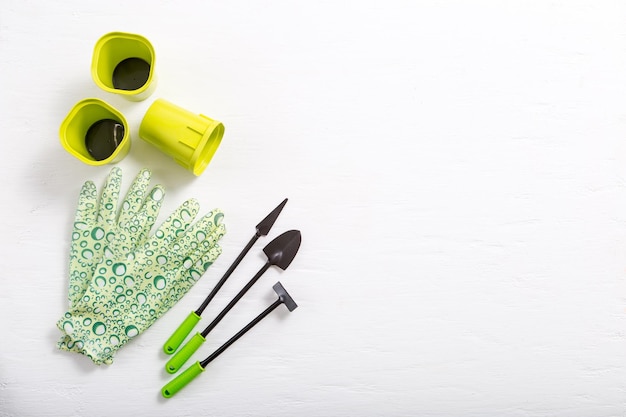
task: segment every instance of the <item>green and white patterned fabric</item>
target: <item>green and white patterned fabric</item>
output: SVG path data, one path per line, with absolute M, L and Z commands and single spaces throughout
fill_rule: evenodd
M 131 185 L 120 210 L 118 210 L 118 203 L 123 174 L 119 168 L 113 168 L 107 177 L 99 203 L 95 184 L 88 180 L 81 189 L 72 235 L 69 271 L 70 275 L 68 299 L 70 308 L 82 297 L 93 273 L 94 265 L 99 262 L 105 255 L 109 257 L 130 252 L 145 241 L 158 216 L 165 193 L 163 187 L 158 185 L 148 192 L 148 187 L 151 177 L 150 171 L 146 169 L 141 170 Z
M 221 253 L 221 247 L 216 243 L 225 233 L 222 211 L 213 210 L 192 225 L 199 211 L 199 203 L 191 199 L 182 204 L 150 238 L 149 233 L 156 220 L 164 195 L 163 187 L 157 186 L 147 193 L 151 173 L 143 169 L 132 184 L 119 212 L 117 206 L 121 182 L 121 171 L 115 167 L 108 177 L 99 202 L 95 185 L 88 181 L 82 188 L 72 236 L 70 267 L 69 309 L 56 324 L 65 334 L 59 344 L 59 348 L 85 354 L 97 364 L 112 363 L 115 352 L 131 339 L 145 330 L 167 311 L 184 295 Z

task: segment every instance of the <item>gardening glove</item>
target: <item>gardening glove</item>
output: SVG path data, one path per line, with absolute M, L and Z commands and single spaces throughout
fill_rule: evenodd
M 68 299 L 70 308 L 80 300 L 93 276 L 94 265 L 106 255 L 110 257 L 114 254 L 129 252 L 145 241 L 158 216 L 164 196 L 163 186 L 158 185 L 148 192 L 148 186 L 151 176 L 150 170 L 144 169 L 140 171 L 133 182 L 123 202 L 119 214 L 117 209 L 122 177 L 121 169 L 113 168 L 108 175 L 99 202 L 95 184 L 91 181 L 86 182 L 81 189 L 78 206 L 73 225 L 69 265 L 69 284 Z M 60 349 L 79 351 L 67 336 L 63 336 L 58 344 Z
M 144 331 L 166 312 L 184 295 L 221 253 L 221 247 L 216 243 L 226 231 L 222 223 L 223 213 L 218 210 L 211 211 L 191 227 L 198 212 L 198 203 L 192 199 L 181 205 L 147 241 L 133 251 L 115 254 L 111 257 L 104 256 L 95 266 L 93 275 L 79 301 L 74 303 L 56 325 L 68 336 L 66 350 L 77 350 L 91 358 L 95 364 L 112 363 L 115 352 L 131 339 Z M 137 215 L 137 224 L 145 224 L 144 215 Z
M 109 257 L 132 251 L 135 247 L 144 243 L 157 218 L 164 196 L 163 186 L 157 185 L 148 194 L 148 185 L 151 175 L 150 171 L 146 169 L 141 170 L 132 184 L 118 213 L 118 204 L 122 175 L 120 168 L 113 168 L 108 176 L 99 202 L 95 184 L 91 181 L 86 182 L 81 189 L 78 207 L 75 218 L 70 251 L 68 300 L 70 308 L 82 297 L 93 275 L 94 266 L 105 256 Z

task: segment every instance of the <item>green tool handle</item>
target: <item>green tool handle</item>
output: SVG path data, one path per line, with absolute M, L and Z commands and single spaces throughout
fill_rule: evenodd
M 167 372 L 172 374 L 177 372 L 193 354 L 206 340 L 200 333 L 196 333 L 171 359 L 167 362 L 165 367 Z
M 175 331 L 172 335 L 166 342 L 163 348 L 165 353 L 169 355 L 173 354 L 178 348 L 182 343 L 187 336 L 199 321 L 201 317 L 193 310 Z
M 172 397 L 174 395 L 205 370 L 198 361 L 182 373 L 167 384 L 162 388 L 162 393 L 163 397 L 168 398 Z

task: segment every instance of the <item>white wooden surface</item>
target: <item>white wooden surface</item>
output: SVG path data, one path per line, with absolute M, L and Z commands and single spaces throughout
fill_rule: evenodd
M 67 1 L 3 0 L 0 4 L 0 117 L 2 164 L 0 319 L 0 416 L 102 416 L 125 415 L 178 416 L 625 416 L 626 404 L 626 4 L 618 1 L 386 1 L 336 2 Z M 227 230 L 222 257 L 180 303 L 146 332 L 120 351 L 111 367 L 97 367 L 83 357 L 56 350 L 56 319 L 65 311 L 69 236 L 79 186 L 89 178 L 101 185 L 109 167 L 86 167 L 62 150 L 57 134 L 60 123 L 75 101 L 98 96 L 124 112 L 132 126 L 133 149 L 121 164 L 127 185 L 140 167 L 149 167 L 168 191 L 160 221 L 187 197 L 198 197 L 204 211 L 219 205 L 226 213 Z M 160 348 L 173 329 L 202 300 L 255 230 L 253 225 L 286 196 L 290 200 L 269 238 L 260 241 L 205 314 L 204 325 L 263 263 L 261 248 L 274 236 L 292 227 L 303 231 L 302 249 L 288 271 L 271 270 L 219 326 L 198 356 L 209 353 L 274 299 L 270 286 L 280 279 L 301 306 L 291 315 L 282 308 L 213 362 L 204 374 L 171 400 L 160 398 L 160 387 L 169 380 Z M 201 177 L 195 178 L 137 137 L 137 128 L 146 109 L 158 96 L 224 122 L 227 132 L 213 162 Z M 158 91 L 145 102 L 133 103 L 96 89 L 89 72 L 93 45 L 102 34 L 118 30 L 145 35 L 157 50 Z

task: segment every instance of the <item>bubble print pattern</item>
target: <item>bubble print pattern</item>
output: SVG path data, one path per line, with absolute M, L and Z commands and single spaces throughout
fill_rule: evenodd
M 140 171 L 133 182 L 118 213 L 117 205 L 122 181 L 122 174 L 120 168 L 114 167 L 108 175 L 99 202 L 96 186 L 92 181 L 87 181 L 81 189 L 71 240 L 69 267 L 69 282 L 68 299 L 70 308 L 80 301 L 95 272 L 95 265 L 104 257 L 112 257 L 118 254 L 129 252 L 145 242 L 157 218 L 164 196 L 163 186 L 157 185 L 148 193 L 148 187 L 152 174 L 147 168 Z M 64 336 L 58 346 L 66 350 L 70 345 L 74 351 L 79 344 L 69 342 Z M 98 277 L 97 282 L 100 286 L 104 285 L 104 277 Z
M 116 351 L 149 327 L 183 297 L 221 253 L 222 249 L 217 243 L 225 233 L 225 227 L 222 222 L 223 214 L 220 210 L 213 210 L 192 225 L 199 209 L 197 201 L 191 199 L 182 204 L 163 224 L 155 234 L 131 252 L 119 252 L 111 258 L 101 257 L 98 263 L 93 266 L 93 270 L 98 272 L 89 281 L 81 297 L 57 323 L 57 327 L 67 335 L 60 344 L 61 349 L 78 351 L 88 356 L 97 364 L 111 364 Z
M 122 180 L 122 171 L 115 166 L 108 175 L 99 202 L 96 186 L 92 181 L 85 182 L 80 192 L 78 207 L 75 218 L 71 241 L 69 267 L 69 284 L 68 299 L 70 307 L 81 298 L 94 273 L 94 267 L 104 256 L 109 257 L 133 251 L 136 246 L 144 243 L 158 216 L 164 195 L 163 186 L 157 185 L 148 193 L 148 187 L 151 177 L 150 171 L 146 169 L 140 171 L 133 182 L 118 213 L 117 206 Z

